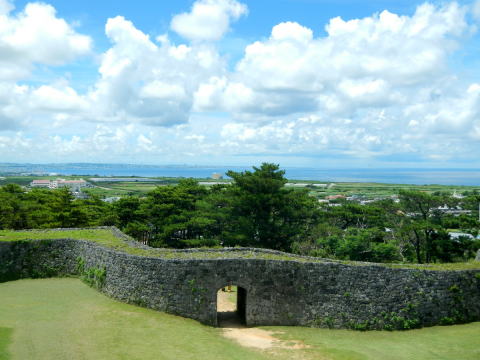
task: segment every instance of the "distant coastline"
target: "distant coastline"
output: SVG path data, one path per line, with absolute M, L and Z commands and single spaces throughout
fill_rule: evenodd
M 427 184 L 476 186 L 480 186 L 480 169 L 421 169 L 415 168 L 371 169 L 322 169 L 302 167 L 282 167 L 286 172 L 287 179 L 295 180 L 337 182 L 374 182 L 392 184 L 406 184 L 423 185 Z M 227 170 L 240 171 L 249 170 L 252 166 L 213 166 L 191 165 L 152 165 L 118 164 L 74 163 L 52 164 L 1 163 L 0 164 L 0 175 L 23 174 L 28 173 L 42 175 L 54 174 L 63 175 L 102 176 L 126 176 L 149 177 L 180 177 L 209 178 L 214 173 L 225 174 Z

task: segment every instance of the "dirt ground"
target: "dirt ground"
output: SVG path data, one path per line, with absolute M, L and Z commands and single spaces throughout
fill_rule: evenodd
M 300 341 L 293 341 L 289 340 L 288 343 L 275 337 L 275 332 L 265 330 L 257 328 L 251 328 L 247 327 L 241 323 L 241 319 L 236 315 L 235 292 L 230 293 L 228 292 L 219 291 L 217 297 L 217 306 L 219 314 L 219 325 L 223 330 L 223 334 L 224 336 L 237 342 L 243 346 L 264 350 L 268 350 L 277 348 L 286 349 L 302 349 L 307 346 Z

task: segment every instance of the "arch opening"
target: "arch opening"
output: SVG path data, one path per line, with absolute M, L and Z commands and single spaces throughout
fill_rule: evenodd
M 217 290 L 217 325 L 220 327 L 239 327 L 247 325 L 246 324 L 247 291 L 241 287 L 233 285 L 228 285 Z

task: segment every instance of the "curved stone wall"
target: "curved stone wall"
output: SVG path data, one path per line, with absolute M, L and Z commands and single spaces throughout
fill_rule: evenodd
M 373 264 L 365 265 L 349 265 L 333 262 L 309 262 L 237 258 L 223 259 L 167 259 L 136 256 L 102 247 L 92 242 L 67 239 L 30 241 L 0 242 L 0 282 L 27 277 L 45 277 L 71 275 L 82 275 L 107 295 L 122 301 L 199 320 L 204 324 L 217 325 L 216 296 L 219 289 L 229 284 L 238 285 L 246 290 L 246 304 L 245 315 L 247 325 L 295 325 L 363 329 L 381 329 L 408 328 L 480 320 L 480 270 L 450 271 L 439 271 L 407 269 L 395 269 Z

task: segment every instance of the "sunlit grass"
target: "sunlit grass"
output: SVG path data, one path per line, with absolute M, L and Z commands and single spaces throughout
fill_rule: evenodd
M 67 230 L 52 230 L 46 229 L 44 230 L 14 231 L 10 230 L 0 230 L 0 241 L 9 241 L 32 240 L 42 240 L 66 238 L 93 241 L 102 243 L 119 241 L 119 240 L 110 229 L 89 229 Z
M 13 337 L 7 338 L 0 330 L 0 352 L 2 341 L 6 342 L 12 359 L 64 359 L 68 360 L 77 359 L 142 359 L 267 359 L 262 354 L 242 347 L 222 337 L 219 329 L 202 325 L 196 321 L 118 302 L 107 297 L 84 284 L 79 279 L 63 278 L 64 279 L 22 280 L 0 284 L 0 328 L 13 328 Z
M 274 359 L 393 360 L 479 359 L 480 323 L 428 328 L 399 332 L 375 331 L 362 332 L 347 330 L 333 330 L 298 327 L 267 327 L 263 328 L 275 332 L 274 336 L 290 343 L 302 342 L 306 347 L 298 349 L 287 349 L 275 348 L 264 351 L 241 347 L 236 342 L 223 338 L 221 329 L 202 325 L 195 321 L 118 302 L 107 297 L 73 278 L 22 280 L 0 284 L 0 360 L 29 359 L 100 359 L 104 360 L 117 359 L 209 359 Z

